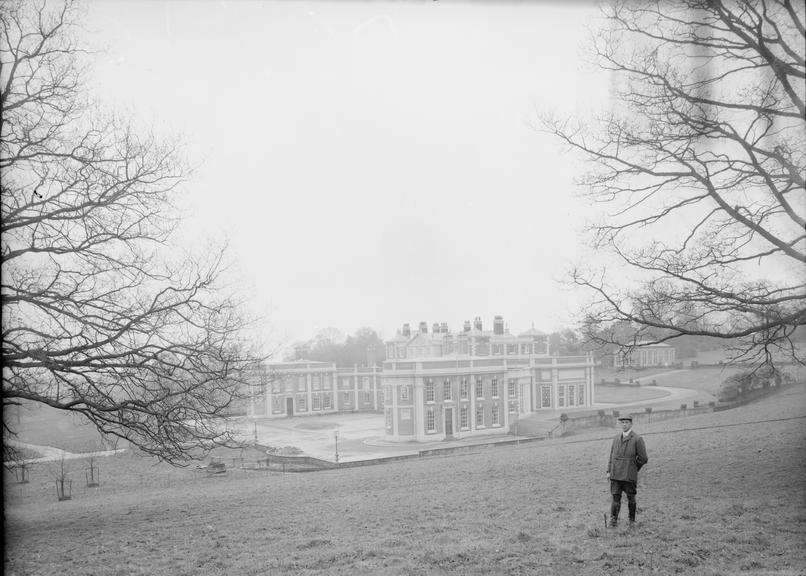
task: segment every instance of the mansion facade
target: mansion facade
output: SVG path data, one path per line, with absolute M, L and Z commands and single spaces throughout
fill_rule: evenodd
M 356 367 L 352 369 L 338 369 L 334 363 L 305 360 L 269 364 L 261 372 L 258 385 L 250 396 L 248 416 L 254 418 L 271 418 L 358 411 L 381 411 L 384 405 L 384 398 L 381 383 L 381 371 L 376 367 Z
M 369 411 L 384 412 L 386 438 L 391 441 L 420 442 L 508 433 L 518 418 L 536 411 L 591 407 L 594 399 L 594 363 L 592 355 L 569 357 L 550 356 L 547 335 L 534 329 L 515 335 L 509 333 L 500 316 L 496 316 L 491 330 L 484 330 L 480 317 L 465 323 L 462 332 L 452 333 L 445 324 L 434 324 L 432 330 L 423 322 L 414 333 L 407 324 L 386 344 L 386 359 L 381 367 L 342 369 L 331 363 L 303 360 L 269 364 L 261 375 L 261 382 L 250 401 L 249 416 L 256 418 L 274 418 L 301 415 Z

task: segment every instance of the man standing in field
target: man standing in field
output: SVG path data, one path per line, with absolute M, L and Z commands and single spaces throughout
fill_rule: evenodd
M 616 528 L 621 504 L 622 492 L 627 493 L 629 513 L 629 520 L 631 527 L 635 521 L 636 511 L 637 474 L 639 470 L 648 462 L 648 458 L 644 441 L 632 428 L 633 422 L 632 416 L 626 415 L 618 419 L 623 431 L 613 439 L 607 473 L 607 477 L 610 481 L 610 488 L 612 496 L 610 526 Z

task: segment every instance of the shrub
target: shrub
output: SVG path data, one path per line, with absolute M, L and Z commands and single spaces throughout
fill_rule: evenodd
M 686 410 L 687 408 L 687 404 L 683 403 L 682 405 L 681 403 L 680 409 L 682 410 Z

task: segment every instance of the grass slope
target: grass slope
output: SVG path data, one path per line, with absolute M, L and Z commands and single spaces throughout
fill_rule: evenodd
M 550 574 L 581 576 L 607 574 L 806 574 L 806 464 L 802 455 L 806 434 L 806 389 L 800 385 L 736 410 L 652 424 L 643 429 L 651 458 L 639 486 L 639 522 L 637 528 L 603 529 L 603 515 L 610 501 L 603 471 L 612 431 L 595 431 L 565 439 L 483 450 L 477 453 L 307 474 L 231 471 L 227 477 L 205 477 L 198 472 L 151 465 L 132 456 L 117 456 L 101 462 L 103 486 L 97 490 L 77 489 L 71 501 L 56 503 L 51 482 L 43 468 L 27 486 L 5 482 L 5 574 L 113 575 L 148 574 L 207 575 L 304 575 L 337 574 L 427 575 Z

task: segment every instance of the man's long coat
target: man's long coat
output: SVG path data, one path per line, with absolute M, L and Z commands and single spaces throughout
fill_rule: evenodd
M 637 472 L 648 462 L 648 458 L 644 442 L 640 435 L 631 430 L 626 439 L 621 432 L 613 439 L 608 467 L 608 472 L 610 475 L 610 480 L 627 481 L 637 483 Z

